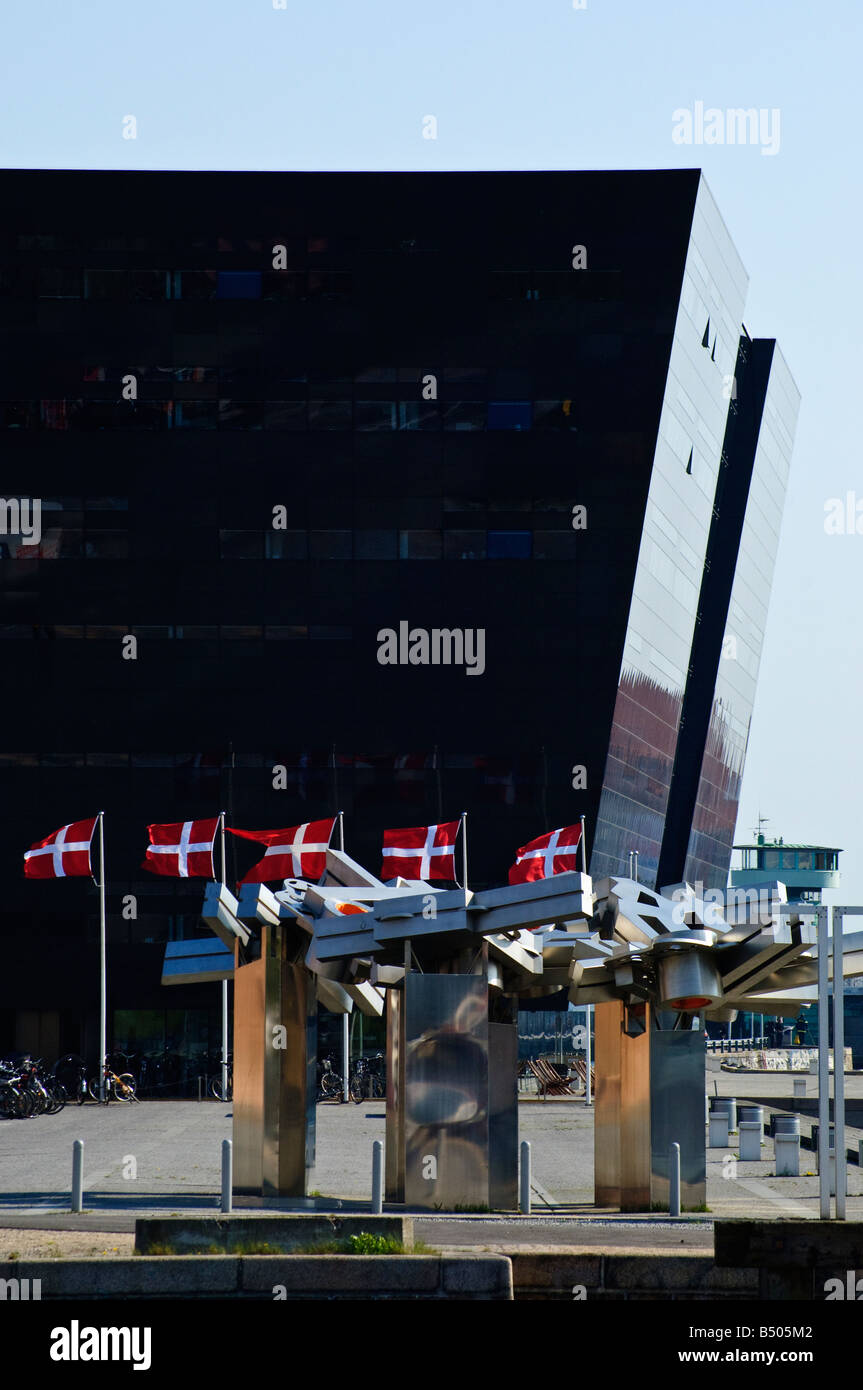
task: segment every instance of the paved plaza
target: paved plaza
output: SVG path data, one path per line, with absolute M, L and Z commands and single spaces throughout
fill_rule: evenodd
M 215 1102 L 151 1102 L 130 1105 L 66 1107 L 59 1115 L 0 1121 L 0 1255 L 14 1249 L 23 1257 L 38 1239 L 57 1245 L 55 1253 L 126 1253 L 135 1216 L 151 1212 L 213 1212 L 219 1196 L 221 1140 L 231 1137 L 231 1106 Z M 801 1174 L 797 1179 L 773 1177 L 773 1144 L 766 1138 L 761 1163 L 736 1161 L 736 1138 L 728 1150 L 708 1150 L 707 1212 L 677 1226 L 659 1216 L 625 1217 L 593 1207 L 593 1110 L 578 1098 L 558 1101 L 524 1100 L 519 1105 L 520 1138 L 531 1141 L 534 1220 L 517 1219 L 520 1243 L 604 1243 L 666 1246 L 712 1244 L 711 1220 L 730 1216 L 818 1217 L 819 1201 L 814 1152 L 801 1148 Z M 311 1183 L 314 1195 L 353 1203 L 370 1201 L 373 1140 L 385 1138 L 384 1104 L 370 1100 L 359 1105 L 324 1103 L 317 1106 L 317 1161 Z M 708 1059 L 708 1092 L 771 1103 L 779 1110 L 788 1102 L 792 1079 L 786 1074 L 731 1074 Z M 493 1244 L 496 1222 L 480 1216 L 456 1222 L 440 1216 L 427 1219 L 433 1239 L 445 1243 Z M 73 1140 L 84 1139 L 84 1215 L 69 1216 Z M 848 1218 L 863 1219 L 863 1169 L 848 1165 Z M 863 1075 L 845 1077 L 848 1100 L 863 1099 Z M 863 1130 L 847 1127 L 846 1147 L 856 1149 Z M 816 1095 L 816 1078 L 806 1078 L 809 1100 Z M 812 1120 L 804 1114 L 800 1129 L 808 1136 Z M 114 1231 L 117 1239 L 104 1239 L 98 1234 Z

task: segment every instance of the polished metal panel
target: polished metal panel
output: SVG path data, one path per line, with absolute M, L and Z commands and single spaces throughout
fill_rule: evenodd
M 236 1194 L 261 1195 L 263 1170 L 264 1084 L 265 1050 L 264 1039 L 266 990 L 265 985 L 266 962 L 261 959 L 247 964 L 237 964 L 234 979 L 234 998 L 232 1135 L 233 1139 L 233 1189 Z
M 518 1055 L 518 1031 L 516 1023 L 488 1022 L 489 1087 L 489 1204 L 493 1209 L 514 1210 L 518 1207 L 518 1102 L 517 1079 Z
M 386 1138 L 385 1191 L 388 1202 L 403 1202 L 405 1198 L 405 1119 L 404 1115 L 405 1029 L 404 989 L 392 987 L 386 991 Z
M 234 949 L 226 950 L 220 940 L 200 939 L 168 942 L 165 948 L 161 980 L 162 985 L 204 983 L 233 978 L 234 969 Z
M 706 1170 L 704 1126 L 705 1065 L 705 1035 L 703 1030 L 674 1029 L 675 1014 L 663 1013 L 655 1017 L 650 1033 L 650 1095 L 651 1201 L 667 1208 L 669 1196 L 669 1150 L 672 1143 L 680 1144 L 681 1203 L 684 1208 L 702 1206 L 706 1199 Z M 666 1026 L 661 1029 L 656 1026 L 657 1019 Z
M 645 1005 L 646 1032 L 630 1037 L 624 1030 L 624 1004 L 620 1001 L 597 1004 L 595 1016 L 596 1077 L 595 1114 L 595 1203 L 600 1206 L 616 1206 L 623 1210 L 650 1210 L 650 1130 L 649 1005 Z
M 659 999 L 657 1004 L 661 1008 L 675 1008 L 693 1012 L 716 1005 L 723 997 L 723 984 L 713 957 L 715 953 L 709 950 L 679 949 L 661 957 L 658 964 Z
M 489 1204 L 489 1119 L 488 988 L 484 975 L 424 974 L 412 971 L 405 977 L 405 1198 L 407 1205 L 428 1208 Z

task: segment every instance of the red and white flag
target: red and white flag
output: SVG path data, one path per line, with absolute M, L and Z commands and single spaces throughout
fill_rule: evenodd
M 214 878 L 213 859 L 213 845 L 220 818 L 214 818 L 167 824 L 154 824 L 147 826 L 150 842 L 142 867 L 158 875 L 180 877 L 201 877 Z
M 311 822 L 283 829 L 251 831 L 228 828 L 231 834 L 266 845 L 267 849 L 262 857 L 242 879 L 243 883 L 271 881 L 298 878 L 314 881 L 322 877 L 326 868 L 326 856 L 335 823 L 334 818 Z
M 460 821 L 395 830 L 385 830 L 382 851 L 383 860 L 380 877 L 385 880 L 400 876 L 410 879 L 440 879 L 455 880 L 454 852 Z
M 516 863 L 509 869 L 508 882 L 512 884 L 535 881 L 568 871 L 577 871 L 577 853 L 581 835 L 581 823 L 575 825 L 557 829 L 539 837 L 518 849 Z
M 33 879 L 50 879 L 68 876 L 90 876 L 92 872 L 90 858 L 90 845 L 98 817 L 94 817 L 67 825 L 32 846 L 24 855 L 24 872 L 26 877 Z

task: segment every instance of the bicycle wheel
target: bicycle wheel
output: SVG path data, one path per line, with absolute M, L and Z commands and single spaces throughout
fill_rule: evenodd
M 363 1098 L 363 1093 L 362 1078 L 356 1074 L 350 1079 L 349 1092 L 349 1098 L 357 1104 L 360 1104 Z
M 374 1076 L 372 1084 L 372 1093 L 374 1098 L 381 1099 L 385 1097 L 386 1091 L 385 1085 L 380 1077 Z
M 334 1073 L 328 1072 L 322 1077 L 321 1084 L 322 1098 L 325 1100 L 341 1099 L 342 1091 L 341 1079 L 337 1077 Z
M 114 1078 L 113 1083 L 113 1090 L 116 1098 L 132 1103 L 137 1100 L 136 1091 L 136 1078 L 130 1073 L 125 1073 Z
M 100 1101 L 100 1077 L 94 1077 L 89 1080 L 87 1088 L 90 1096 L 96 1102 Z M 111 1091 L 110 1084 L 106 1079 L 105 1086 L 105 1094 L 106 1102 L 110 1099 Z

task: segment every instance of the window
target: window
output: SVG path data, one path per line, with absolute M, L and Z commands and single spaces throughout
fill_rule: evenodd
M 220 530 L 219 534 L 220 548 L 220 558 L 224 560 L 250 559 L 255 560 L 262 558 L 263 548 L 263 538 L 261 532 L 252 530 Z
M 306 560 L 308 552 L 307 533 L 303 530 L 271 530 L 264 532 L 265 550 L 265 558 L 272 560 Z
M 363 401 L 357 400 L 355 408 L 355 429 L 363 431 L 393 430 L 397 428 L 396 401 Z
M 428 559 L 436 560 L 442 557 L 442 539 L 441 532 L 437 530 L 404 530 L 399 533 L 399 559 L 417 560 Z
M 488 430 L 530 430 L 532 421 L 532 411 L 530 402 L 488 402 Z
M 486 558 L 486 532 L 482 530 L 449 530 L 444 532 L 444 555 L 447 560 L 473 560 Z
M 348 530 L 314 530 L 309 533 L 309 555 L 310 559 L 333 560 L 350 560 L 352 553 L 352 533 Z
M 527 559 L 531 558 L 532 542 L 532 533 L 528 531 L 490 531 L 488 533 L 488 559 Z
M 352 423 L 352 406 L 350 400 L 309 400 L 309 428 L 313 430 L 350 430 Z
M 262 273 L 258 271 L 218 271 L 217 275 L 216 298 L 238 300 L 260 299 L 262 295 Z
M 399 402 L 400 430 L 439 430 L 441 425 L 440 412 L 436 403 L 423 401 L 417 402 Z
M 444 428 L 448 430 L 462 431 L 467 430 L 484 430 L 486 423 L 486 404 L 482 402 L 461 401 L 452 403 L 444 408 Z
M 356 559 L 364 560 L 395 560 L 398 555 L 398 536 L 396 530 L 379 530 L 358 530 L 354 532 L 354 543 Z
M 76 268 L 67 268 L 53 267 L 40 270 L 38 277 L 38 297 L 59 299 L 80 298 L 82 281 L 81 272 Z

